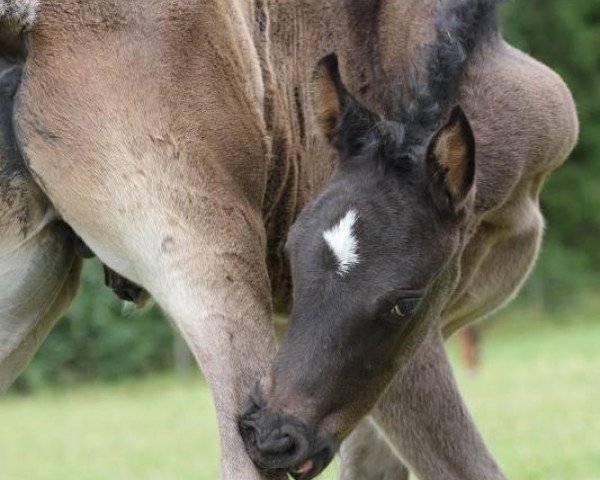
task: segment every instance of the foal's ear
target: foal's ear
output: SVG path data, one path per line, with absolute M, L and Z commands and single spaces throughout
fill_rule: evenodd
M 379 121 L 379 117 L 374 113 L 370 111 L 354 98 L 347 90 L 341 79 L 337 56 L 334 54 L 330 54 L 319 61 L 313 75 L 312 86 L 312 92 L 313 106 L 318 124 L 322 132 L 331 143 L 340 150 L 345 150 L 352 154 L 364 143 L 368 134 Z
M 430 142 L 427 153 L 427 166 L 431 181 L 434 194 L 446 202 L 449 200 L 451 208 L 456 211 L 461 210 L 474 186 L 475 172 L 475 142 L 473 132 L 469 122 L 460 106 L 456 106 L 451 113 L 448 123 L 439 130 Z

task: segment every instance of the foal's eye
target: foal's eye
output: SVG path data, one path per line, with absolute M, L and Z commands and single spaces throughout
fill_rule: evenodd
M 390 313 L 395 317 L 398 318 L 408 317 L 416 311 L 420 303 L 420 298 L 405 298 L 407 299 L 402 299 L 396 302 L 392 309 Z
M 414 290 L 409 292 L 407 291 L 401 292 L 395 291 L 381 297 L 377 303 L 378 318 L 392 324 L 399 325 L 404 325 L 417 310 L 421 303 L 424 291 L 418 291 Z

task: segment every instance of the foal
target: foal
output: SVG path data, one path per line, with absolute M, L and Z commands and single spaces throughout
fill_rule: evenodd
M 337 153 L 338 165 L 326 188 L 301 214 L 289 233 L 286 247 L 292 271 L 294 298 L 290 327 L 269 374 L 256 382 L 247 412 L 240 418 L 240 429 L 250 455 L 264 471 L 289 471 L 296 479 L 312 479 L 324 469 L 352 429 L 368 414 L 367 430 L 361 426 L 343 452 L 346 478 L 377 478 L 377 470 L 358 474 L 353 464 L 373 424 L 392 450 L 386 474 L 395 479 L 406 474 L 399 453 L 421 479 L 501 479 L 502 473 L 486 449 L 459 396 L 441 346 L 443 335 L 496 309 L 512 298 L 529 272 L 537 252 L 544 224 L 536 201 L 543 179 L 557 162 L 526 166 L 527 158 L 509 159 L 477 155 L 480 142 L 468 117 L 481 118 L 481 106 L 461 107 L 461 87 L 468 69 L 495 50 L 499 37 L 494 0 L 448 2 L 439 9 L 434 40 L 426 50 L 429 59 L 400 87 L 392 84 L 386 115 L 374 112 L 355 98 L 344 84 L 336 55 L 328 55 L 319 64 L 314 80 L 315 114 L 321 130 Z M 511 177 L 495 178 L 495 171 L 511 169 Z M 498 204 L 493 199 L 500 191 L 507 196 Z M 484 114 L 494 117 L 493 109 Z

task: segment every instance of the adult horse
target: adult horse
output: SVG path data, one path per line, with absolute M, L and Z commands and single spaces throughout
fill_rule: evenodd
M 0 321 L 4 337 L 12 339 L 2 358 L 20 358 L 0 373 L 9 380 L 26 361 L 72 294 L 77 275 L 76 247 L 65 221 L 107 266 L 148 291 L 184 335 L 213 388 L 221 435 L 223 479 L 256 479 L 292 471 L 300 479 L 317 475 L 341 441 L 344 478 L 401 478 L 406 473 L 401 457 L 421 479 L 492 479 L 503 478 L 470 418 L 453 381 L 441 342 L 442 336 L 504 303 L 515 293 L 535 259 L 543 226 L 537 199 L 544 178 L 567 157 L 577 138 L 577 122 L 569 90 L 551 70 L 505 44 L 494 27 L 488 28 L 481 48 L 471 48 L 460 94 L 461 107 L 435 138 L 431 184 L 439 187 L 434 204 L 449 214 L 446 229 L 439 228 L 439 217 L 419 203 L 420 218 L 412 213 L 380 235 L 381 243 L 394 244 L 389 233 L 398 233 L 398 247 L 409 248 L 408 284 L 397 288 L 415 290 L 387 298 L 386 313 L 411 317 L 410 328 L 391 330 L 373 323 L 341 330 L 330 327 L 364 309 L 367 291 L 361 287 L 337 317 L 329 296 L 324 310 L 306 288 L 306 274 L 323 272 L 325 258 L 329 274 L 353 281 L 369 256 L 362 224 L 369 216 L 358 203 L 355 211 L 334 195 L 305 209 L 330 182 L 338 155 L 319 131 L 319 124 L 349 162 L 366 144 L 381 145 L 381 137 L 362 142 L 386 114 L 401 113 L 411 73 L 427 70 L 429 46 L 436 43 L 438 20 L 444 12 L 490 2 L 425 0 L 307 1 L 176 0 L 171 2 L 46 0 L 0 2 L 0 14 L 7 23 L 25 28 L 26 60 L 11 122 L 26 166 L 9 178 L 35 179 L 44 216 L 6 216 L 14 221 L 12 251 L 29 252 L 28 262 L 10 263 L 11 283 L 36 294 L 41 280 L 49 291 Z M 290 243 L 297 303 L 290 332 L 272 371 L 268 364 L 275 350 L 270 319 L 272 305 L 283 312 L 291 306 L 291 279 L 284 253 L 286 235 L 302 211 L 306 211 Z M 255 468 L 238 433 L 238 417 L 247 405 L 247 391 L 256 375 L 263 379 L 241 424 L 249 451 L 261 470 Z M 376 343 L 366 347 L 357 331 L 368 340 L 372 331 L 397 340 L 392 346 L 382 341 L 383 361 Z M 311 79 L 316 62 L 334 50 L 339 56 L 322 62 L 316 85 L 317 101 L 312 105 Z M 349 125 L 337 125 L 349 102 L 360 115 Z M 382 129 L 391 135 L 391 153 L 402 144 L 398 129 Z M 350 338 L 364 350 L 348 349 L 349 362 L 341 355 Z M 370 175 L 363 184 L 348 183 L 364 199 Z M 27 328 L 14 332 L 24 311 L 28 316 Z M 407 266 L 400 250 L 388 262 Z M 372 413 L 349 436 L 351 429 L 373 406 Z M 389 282 L 389 264 L 382 273 L 381 286 Z M 354 369 L 358 357 L 369 369 Z M 406 241 L 414 234 L 424 245 Z M 37 280 L 31 270 L 47 272 Z M 363 373 L 360 390 L 355 371 Z

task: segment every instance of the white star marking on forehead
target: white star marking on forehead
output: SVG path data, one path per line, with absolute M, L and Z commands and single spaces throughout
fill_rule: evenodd
M 359 263 L 359 256 L 357 252 L 358 246 L 358 242 L 353 232 L 353 228 L 357 219 L 357 213 L 354 209 L 350 209 L 338 224 L 323 233 L 323 238 L 335 256 L 338 262 L 338 273 L 342 275 L 347 273 L 351 267 Z

